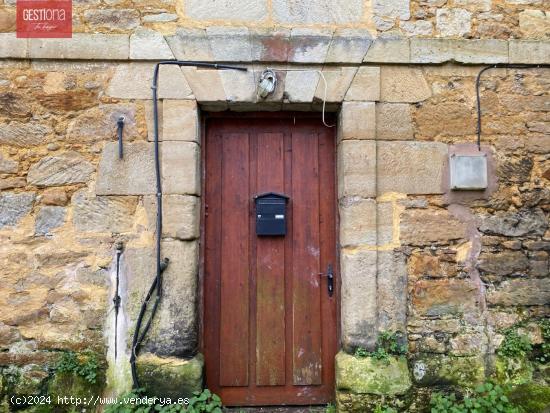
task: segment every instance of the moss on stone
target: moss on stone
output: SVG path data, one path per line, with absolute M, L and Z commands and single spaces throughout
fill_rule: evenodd
M 48 387 L 48 393 L 56 403 L 58 397 L 72 396 L 76 397 L 89 399 L 101 394 L 103 389 L 104 377 L 98 377 L 96 383 L 90 383 L 82 377 L 70 372 L 57 372 L 50 381 Z
M 525 412 L 534 413 L 540 413 L 547 412 L 550 407 L 550 386 L 544 386 L 532 383 L 527 383 L 515 387 L 509 391 L 508 396 L 512 403 L 522 408 Z
M 525 358 L 512 358 L 497 356 L 495 363 L 495 372 L 496 378 L 499 383 L 505 384 L 518 385 L 531 382 L 532 380 L 534 368 L 531 362 Z
M 146 389 L 146 393 L 151 396 L 166 397 L 175 398 L 191 396 L 193 392 L 202 390 L 204 358 L 200 353 L 193 358 L 188 360 L 172 357 L 159 357 L 152 354 L 144 354 L 138 358 L 136 364 L 140 385 Z
M 364 358 L 360 358 L 341 352 L 336 356 L 336 382 L 337 390 L 345 391 L 358 394 L 367 394 L 386 395 L 390 396 L 403 394 L 407 392 L 411 386 L 411 382 L 406 359 L 403 357 L 392 357 L 386 361 L 379 361 L 369 357 Z
M 471 388 L 485 381 L 486 377 L 485 372 L 485 365 L 483 357 L 479 356 L 464 357 L 430 354 L 418 356 L 413 363 L 413 369 L 415 382 L 422 386 L 445 385 L 455 385 L 463 387 Z

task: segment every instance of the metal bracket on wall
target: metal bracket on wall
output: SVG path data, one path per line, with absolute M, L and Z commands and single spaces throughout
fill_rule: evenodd
M 119 159 L 123 159 L 123 140 L 122 142 L 124 123 L 124 116 L 123 118 L 122 116 L 118 118 L 117 123 L 118 144 L 119 154 Z

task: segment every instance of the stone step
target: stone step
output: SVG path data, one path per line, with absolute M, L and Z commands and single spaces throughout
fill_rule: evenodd
M 226 413 L 324 413 L 328 410 L 326 406 L 271 406 L 267 407 L 237 407 L 225 408 L 222 410 Z

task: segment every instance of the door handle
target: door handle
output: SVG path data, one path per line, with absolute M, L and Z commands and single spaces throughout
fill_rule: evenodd
M 327 278 L 327 289 L 329 297 L 332 297 L 334 292 L 334 280 L 333 267 L 331 263 L 329 263 L 327 268 L 327 272 L 325 273 L 319 273 L 320 276 L 326 276 Z

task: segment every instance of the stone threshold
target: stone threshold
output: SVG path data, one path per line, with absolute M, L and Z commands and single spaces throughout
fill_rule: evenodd
M 325 413 L 328 407 L 324 406 L 270 406 L 268 407 L 239 407 L 223 408 L 224 413 Z
M 328 32 L 320 29 L 300 29 L 268 31 L 259 32 L 245 27 L 210 27 L 204 30 L 181 28 L 173 35 L 164 36 L 160 33 L 149 29 L 139 28 L 132 34 L 101 34 L 75 33 L 71 39 L 17 39 L 14 33 L 0 33 L 0 58 L 101 60 L 106 61 L 132 61 L 185 60 L 252 63 L 259 62 L 310 64 L 349 64 L 372 63 L 431 64 L 449 62 L 472 64 L 518 63 L 529 64 L 550 64 L 550 41 L 479 39 L 408 38 L 381 38 L 373 39 L 368 31 L 362 30 Z M 226 39 L 231 47 L 221 46 L 221 39 Z M 273 38 L 278 40 L 277 46 L 272 46 Z

